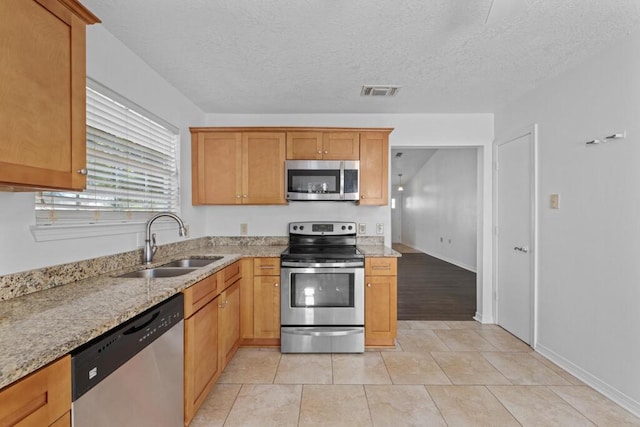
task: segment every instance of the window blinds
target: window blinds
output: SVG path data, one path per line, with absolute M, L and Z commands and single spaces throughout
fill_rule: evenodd
M 177 212 L 179 205 L 177 166 L 177 154 L 178 134 L 126 106 L 92 89 L 87 87 L 87 186 L 84 192 L 53 191 L 36 193 L 36 225 L 58 225 L 136 222 L 146 221 L 152 212 L 164 211 Z

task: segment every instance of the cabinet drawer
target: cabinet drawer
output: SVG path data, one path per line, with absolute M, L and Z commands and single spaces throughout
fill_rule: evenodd
M 71 409 L 71 356 L 66 356 L 0 391 L 0 426 L 11 426 L 17 424 L 27 426 L 49 426 Z
M 378 257 L 374 258 L 365 258 L 365 275 L 382 276 L 397 276 L 397 262 L 396 258 L 392 257 Z
M 204 306 L 210 301 L 214 299 L 218 293 L 218 282 L 219 272 L 206 278 L 183 291 L 184 297 L 184 315 L 185 319 L 190 317 L 194 313 Z
M 253 262 L 254 266 L 253 274 L 256 276 L 280 276 L 280 257 L 270 257 L 268 258 L 254 258 Z
M 222 271 L 223 289 L 225 289 L 234 283 L 242 277 L 241 267 L 241 263 L 238 261 L 233 264 L 228 266 Z

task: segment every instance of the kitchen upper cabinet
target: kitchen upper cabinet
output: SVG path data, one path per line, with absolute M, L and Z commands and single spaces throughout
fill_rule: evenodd
M 204 131 L 192 128 L 192 197 L 194 205 L 277 204 L 285 204 L 284 185 L 284 169 L 286 137 L 284 132 L 228 132 Z
M 397 258 L 385 257 L 378 258 L 365 258 L 365 346 L 394 346 L 397 333 Z
M 2 21 L 0 28 L 0 128 L 3 134 L 0 146 L 0 190 L 23 190 L 43 188 L 81 190 L 86 187 L 86 25 L 101 22 L 76 0 L 2 0 L 0 4 L 0 14 Z
M 44 367 L 0 391 L 0 426 L 55 426 L 70 425 L 69 411 L 71 410 L 71 359 L 68 355 Z
M 360 155 L 359 150 L 359 132 L 327 132 L 305 131 L 299 131 L 297 132 L 287 132 L 287 160 L 358 160 Z
M 388 173 L 389 161 L 388 154 L 389 150 L 388 133 L 384 132 L 360 132 L 360 205 L 388 205 Z

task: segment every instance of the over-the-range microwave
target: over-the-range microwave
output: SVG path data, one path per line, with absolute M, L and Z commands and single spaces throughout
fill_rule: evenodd
M 359 161 L 319 160 L 286 160 L 286 200 L 299 201 L 359 201 Z

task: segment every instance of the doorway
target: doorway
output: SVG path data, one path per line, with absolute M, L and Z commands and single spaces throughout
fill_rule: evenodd
M 477 313 L 479 281 L 476 274 L 478 262 L 478 243 L 481 238 L 481 199 L 482 149 L 475 147 L 457 147 L 431 148 L 393 148 L 391 154 L 392 195 L 391 204 L 392 246 L 403 255 L 398 261 L 398 319 L 403 320 L 473 320 Z

